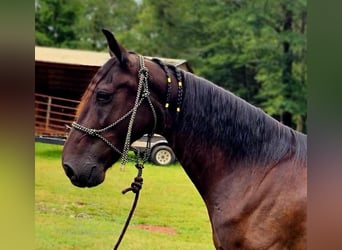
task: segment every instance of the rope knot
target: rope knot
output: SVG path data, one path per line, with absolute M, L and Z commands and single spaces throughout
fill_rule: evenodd
M 131 188 L 130 188 L 133 193 L 137 193 L 141 190 L 143 182 L 143 178 L 141 177 L 135 177 L 134 180 L 135 181 L 131 183 Z
M 138 170 L 138 173 L 136 177 L 135 177 L 133 182 L 132 182 L 130 187 L 123 190 L 122 193 L 123 194 L 127 193 L 127 192 L 131 191 L 136 194 L 141 190 L 143 182 L 142 174 L 143 164 L 139 164 L 139 163 L 135 165 Z
M 94 129 L 90 129 L 87 131 L 89 135 L 93 136 L 97 136 L 97 131 Z
M 142 93 L 142 98 L 145 98 L 149 96 L 150 94 L 149 90 L 148 89 L 144 89 Z

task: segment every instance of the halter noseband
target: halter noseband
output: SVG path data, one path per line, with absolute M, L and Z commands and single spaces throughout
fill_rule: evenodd
M 150 98 L 150 93 L 148 87 L 148 81 L 149 73 L 148 69 L 145 65 L 143 56 L 138 55 L 139 58 L 140 68 L 138 72 L 138 78 L 139 80 L 137 93 L 134 106 L 128 112 L 123 115 L 117 120 L 108 126 L 101 129 L 88 128 L 75 122 L 72 123 L 72 127 L 89 135 L 94 136 L 99 138 L 103 141 L 116 152 L 122 156 L 122 162 L 121 167 L 124 167 L 128 160 L 128 153 L 130 145 L 131 139 L 131 133 L 137 110 L 144 100 L 146 98 L 153 113 L 154 121 L 154 127 L 149 135 L 147 140 L 145 153 L 143 158 L 143 162 L 146 162 L 148 160 L 150 153 L 150 142 L 156 128 L 157 118 L 155 110 Z M 102 133 L 114 127 L 122 121 L 129 117 L 131 114 L 128 127 L 125 141 L 124 146 L 122 151 L 121 151 L 102 135 Z

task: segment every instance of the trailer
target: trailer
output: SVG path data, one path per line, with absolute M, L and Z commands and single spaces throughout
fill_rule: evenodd
M 177 160 L 175 155 L 173 151 L 164 137 L 158 134 L 156 134 L 152 137 L 151 142 L 151 148 L 150 161 L 157 165 L 166 166 L 173 163 Z M 147 140 L 147 135 L 145 135 L 136 141 L 132 143 L 131 148 L 136 154 L 140 154 L 140 155 L 145 153 Z

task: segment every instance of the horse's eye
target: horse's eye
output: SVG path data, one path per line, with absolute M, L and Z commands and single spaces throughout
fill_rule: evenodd
M 99 91 L 101 92 L 97 92 L 96 95 L 96 101 L 100 103 L 100 104 L 104 104 L 109 103 L 112 99 L 112 94 L 110 93 Z

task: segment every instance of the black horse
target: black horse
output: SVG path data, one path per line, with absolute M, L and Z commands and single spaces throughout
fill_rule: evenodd
M 66 174 L 74 185 L 82 187 L 99 185 L 104 180 L 106 170 L 126 152 L 130 143 L 147 133 L 155 132 L 164 136 L 168 141 L 185 171 L 194 184 L 206 204 L 212 227 L 215 249 L 306 249 L 307 139 L 305 135 L 283 125 L 262 111 L 229 92 L 204 79 L 165 64 L 159 60 L 149 60 L 136 53 L 126 51 L 115 39 L 109 31 L 104 30 L 112 57 L 101 67 L 92 80 L 80 103 L 77 122 L 74 123 L 63 150 L 62 163 Z

